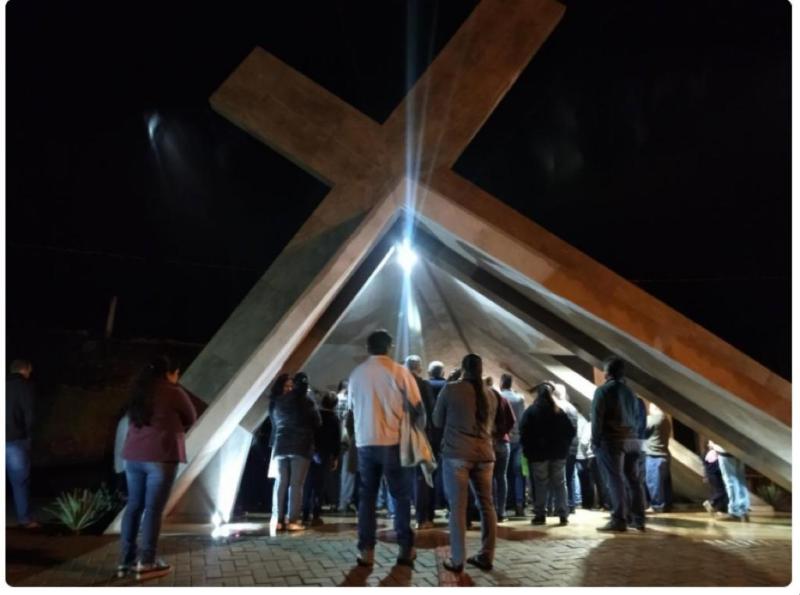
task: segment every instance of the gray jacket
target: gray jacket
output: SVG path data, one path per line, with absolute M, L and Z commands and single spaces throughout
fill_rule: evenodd
M 453 458 L 476 462 L 494 461 L 495 457 L 492 439 L 497 411 L 497 398 L 493 393 L 486 391 L 480 382 L 480 388 L 486 401 L 487 409 L 487 421 L 481 425 L 476 421 L 476 392 L 472 383 L 463 380 L 458 382 L 448 383 L 439 394 L 433 413 L 433 422 L 436 427 L 444 429 L 441 455 L 447 458 Z

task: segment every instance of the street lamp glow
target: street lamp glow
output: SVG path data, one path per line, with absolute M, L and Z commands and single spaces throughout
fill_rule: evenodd
M 417 254 L 412 250 L 409 239 L 405 239 L 402 243 L 397 246 L 397 261 L 406 273 L 409 274 L 418 259 Z

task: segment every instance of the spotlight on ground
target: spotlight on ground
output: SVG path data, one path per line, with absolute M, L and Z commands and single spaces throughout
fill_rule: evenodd
M 397 261 L 406 273 L 409 274 L 418 259 L 418 257 L 411 247 L 410 241 L 406 238 L 402 243 L 397 246 Z

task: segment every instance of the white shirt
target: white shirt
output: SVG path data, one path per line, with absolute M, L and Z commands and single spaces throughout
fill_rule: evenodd
M 390 446 L 400 444 L 400 426 L 404 411 L 404 402 L 406 398 L 412 407 L 421 405 L 421 397 L 415 380 L 410 371 L 387 356 L 372 356 L 354 369 L 349 378 L 349 396 L 348 407 L 353 410 L 356 446 Z

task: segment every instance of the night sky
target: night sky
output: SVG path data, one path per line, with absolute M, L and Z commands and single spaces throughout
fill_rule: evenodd
M 205 7 L 185 2 L 100 3 L 12 0 L 7 6 L 7 350 L 10 357 L 29 349 L 44 330 L 65 329 L 101 334 L 110 296 L 120 296 L 115 336 L 168 338 L 201 343 L 209 339 L 328 191 L 325 186 L 211 111 L 207 99 L 255 45 L 260 45 L 377 121 L 383 121 L 477 3 L 468 1 L 434 2 L 362 1 L 220 2 Z M 606 1 L 568 2 L 564 19 L 457 163 L 457 172 L 785 377 L 790 375 L 790 6 L 786 1 Z

